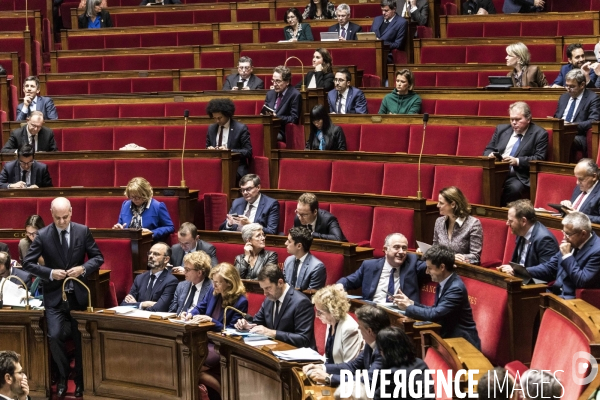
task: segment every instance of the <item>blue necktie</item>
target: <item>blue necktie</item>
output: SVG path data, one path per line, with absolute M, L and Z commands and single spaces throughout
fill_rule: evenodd
M 509 156 L 514 157 L 520 145 L 523 135 L 519 134 L 517 134 L 517 140 L 514 145 Z
M 577 99 L 572 99 L 571 105 L 567 113 L 566 120 L 568 122 L 572 122 L 573 116 L 575 109 Z
M 392 294 L 395 294 L 395 274 L 398 269 L 396 268 L 392 268 L 389 279 L 388 288 L 388 292 Z

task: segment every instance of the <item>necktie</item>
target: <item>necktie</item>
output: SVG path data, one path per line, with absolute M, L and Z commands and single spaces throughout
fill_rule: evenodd
M 392 268 L 389 279 L 388 288 L 388 292 L 394 294 L 395 294 L 395 278 L 396 272 L 399 270 L 396 268 Z
M 338 103 L 336 113 L 339 114 L 341 113 L 341 109 L 343 96 L 340 94 L 338 94 Z
M 223 136 L 224 126 L 221 126 L 221 127 L 218 139 L 218 147 L 220 147 L 222 146 L 222 142 Z
M 438 286 L 436 288 L 436 295 L 435 304 L 436 306 L 438 302 L 441 294 L 442 289 L 440 285 L 438 283 Z
M 572 99 L 571 105 L 567 113 L 566 120 L 568 122 L 572 122 L 574 114 L 576 103 L 577 100 L 576 99 Z
M 279 93 L 277 96 L 277 98 L 275 104 L 275 109 L 276 111 L 279 107 L 281 101 L 282 95 L 282 93 Z
M 573 210 L 574 209 L 578 211 L 580 210 L 578 208 L 582 202 L 583 199 L 587 193 L 587 192 L 584 191 L 577 200 L 573 206 Z
M 521 241 L 521 243 L 519 255 L 519 264 L 524 265 L 525 263 L 526 254 L 525 250 L 527 243 L 527 241 L 524 237 L 520 239 Z
M 62 230 L 61 233 L 61 244 L 62 250 L 66 260 L 68 259 L 69 244 L 68 243 L 66 236 L 67 232 L 66 230 Z
M 144 293 L 138 300 L 139 302 L 148 301 L 152 299 L 152 294 L 154 282 L 156 278 L 156 275 L 152 274 L 150 274 L 150 278 L 146 289 Z
M 519 134 L 517 134 L 517 140 L 514 145 L 509 156 L 514 157 L 520 145 L 523 135 Z
M 36 102 L 34 101 L 32 101 L 29 108 L 29 114 L 33 111 L 37 110 L 36 109 Z
M 297 278 L 300 261 L 299 259 L 296 259 L 294 263 L 294 267 L 291 279 L 290 285 L 294 288 L 296 287 Z
M 275 305 L 274 316 L 273 320 L 273 324 L 275 327 L 275 323 L 277 319 L 280 309 L 280 301 L 278 300 L 276 300 Z
M 248 79 L 243 79 L 241 80 L 242 86 L 243 87 L 245 83 L 247 80 Z
M 27 183 L 27 179 L 26 181 L 27 175 L 27 171 L 23 170 L 22 173 L 21 181 L 25 183 Z
M 253 205 L 251 204 L 250 203 L 248 209 L 244 215 L 245 217 L 250 218 L 252 207 L 253 209 Z
M 312 230 L 312 226 L 311 224 L 307 224 L 305 227 L 312 233 L 313 229 Z
M 321 130 L 317 131 L 317 137 L 319 141 L 319 150 L 326 150 L 326 144 L 324 138 L 324 136 Z
M 341 32 L 341 37 L 345 39 L 346 39 L 346 31 L 345 27 L 342 27 Z
M 192 305 L 193 300 L 197 291 L 197 289 L 195 285 L 192 285 L 191 289 L 189 293 L 188 299 L 187 299 L 183 308 L 181 311 L 186 311 L 190 309 Z

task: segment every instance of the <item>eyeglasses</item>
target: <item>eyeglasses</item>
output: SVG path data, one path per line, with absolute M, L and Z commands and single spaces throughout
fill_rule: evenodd
M 20 166 L 22 167 L 26 167 L 30 166 L 35 162 L 33 161 L 27 162 L 19 161 Z
M 339 83 L 346 82 L 346 79 L 334 79 L 335 84 L 336 83 Z
M 197 271 L 197 269 L 193 268 L 184 267 L 184 270 L 186 273 L 192 271 Z
M 146 255 L 150 257 L 151 255 L 156 257 L 163 256 L 163 254 L 156 252 L 149 251 Z
M 321 311 L 323 310 L 316 309 L 316 312 L 317 316 L 321 316 L 326 314 L 328 312 L 324 311 Z
M 311 215 L 311 213 L 301 213 L 297 210 L 294 212 L 300 217 L 307 217 Z
M 581 232 L 581 231 L 574 232 L 572 233 L 568 233 L 564 230 L 562 231 L 565 237 L 568 238 L 569 238 Z
M 271 82 L 274 84 L 280 84 L 284 81 L 282 80 L 272 80 Z
M 143 200 L 144 198 L 140 196 L 130 196 L 129 199 L 131 200 L 140 201 L 138 200 Z
M 28 126 L 30 130 L 38 130 L 42 128 L 42 125 L 35 125 L 31 123 L 29 123 Z
M 255 186 L 251 186 L 253 187 L 240 188 L 240 192 L 243 193 L 250 192 L 257 187 Z
M 36 237 L 38 234 L 37 230 L 36 232 L 27 232 L 26 230 L 26 234 L 27 236 Z

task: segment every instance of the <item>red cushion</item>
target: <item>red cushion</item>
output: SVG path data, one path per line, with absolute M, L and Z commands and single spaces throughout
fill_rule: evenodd
M 87 78 L 86 80 L 73 79 L 75 80 L 64 80 L 50 81 L 46 83 L 47 93 L 49 95 L 70 95 L 89 94 L 88 82 Z
M 232 44 L 253 43 L 253 34 L 252 29 L 239 29 L 235 30 L 219 30 L 219 44 Z
M 155 13 L 143 13 L 133 12 L 135 13 L 120 14 L 118 13 L 111 16 L 111 18 L 115 27 L 147 26 L 151 26 L 155 25 Z
M 384 167 L 384 173 L 382 194 L 388 196 L 399 196 L 401 197 L 416 196 L 418 189 L 418 164 L 386 163 Z M 435 169 L 434 165 L 421 164 L 421 189 L 424 198 L 437 200 L 437 193 L 432 198 L 432 192 Z M 402 177 L 402 183 L 399 185 L 399 177 Z
M 119 105 L 111 104 L 95 104 L 93 105 L 79 105 L 73 106 L 73 119 L 99 118 L 119 118 Z M 60 114 L 62 118 L 63 114 Z
M 321 260 L 326 267 L 327 273 L 326 285 L 331 285 L 336 283 L 340 279 L 344 276 L 344 256 L 341 254 L 330 253 L 321 251 L 311 251 L 312 254 L 320 260 Z M 280 256 L 279 260 L 281 264 L 285 259 Z M 281 250 L 285 251 L 285 249 L 281 249 Z
M 554 44 L 528 44 L 528 48 L 531 54 L 531 59 L 536 61 L 536 63 L 547 63 L 556 62 L 556 50 Z
M 456 155 L 461 156 L 477 157 L 482 155 L 483 151 L 491 139 L 496 128 L 492 126 L 460 126 L 459 128 L 457 148 L 456 151 Z
M 362 125 L 358 124 L 337 124 L 343 129 L 346 140 L 347 151 L 358 151 L 360 147 Z
M 478 73 L 473 71 L 456 71 L 448 72 L 444 71 L 440 71 L 436 73 L 436 81 L 435 86 L 440 87 L 477 87 L 478 79 Z
M 436 78 L 437 72 L 429 71 L 414 71 L 413 74 L 415 83 L 415 87 L 436 87 Z
M 478 116 L 493 116 L 504 117 L 507 115 L 507 111 L 510 105 L 514 102 L 510 100 L 480 100 L 479 105 Z
M 479 22 L 471 22 L 467 23 L 447 23 L 447 38 L 465 38 L 469 37 L 478 38 L 484 36 L 484 32 L 483 23 Z
M 152 117 L 165 117 L 165 104 L 161 103 L 155 104 L 147 103 L 145 104 L 120 104 L 119 107 L 120 118 Z M 115 135 L 115 142 L 119 141 L 121 143 L 123 141 L 127 142 L 123 144 L 131 143 L 132 141 L 123 140 L 123 138 L 119 138 L 119 136 Z M 158 145 L 158 141 L 156 141 L 156 145 Z M 159 146 L 163 146 L 161 142 Z
M 246 292 L 246 297 L 248 301 L 248 313 L 253 316 L 259 311 L 265 299 L 265 296 L 260 294 L 250 292 Z
M 244 50 L 246 51 L 241 51 L 240 56 L 246 56 L 250 57 L 253 61 L 253 65 L 257 67 L 271 67 L 284 64 L 286 56 L 285 50 Z M 279 40 L 283 39 L 283 33 L 278 27 L 279 36 L 281 36 Z M 265 43 L 265 41 L 261 39 L 261 43 Z M 263 30 L 261 28 L 261 35 Z
M 201 68 L 230 68 L 234 63 L 233 54 L 230 52 L 201 52 L 200 57 L 200 64 Z M 193 65 L 185 67 L 186 68 L 193 68 Z
M 103 61 L 101 57 L 93 56 L 87 57 L 59 57 L 57 60 L 57 72 L 61 73 L 80 72 L 86 72 L 103 71 Z
M 102 150 L 113 150 L 113 128 L 97 127 L 91 128 L 64 128 L 62 131 L 63 138 L 62 142 L 63 146 L 62 147 L 63 151 Z
M 131 93 L 131 79 L 127 78 L 123 79 L 107 79 L 89 80 L 89 90 L 91 94 L 116 93 Z
M 223 221 L 228 210 L 227 203 L 227 195 L 223 193 L 204 193 L 204 229 L 209 230 L 217 230 Z
M 466 63 L 505 63 L 506 51 L 506 45 L 489 45 L 484 46 L 466 46 Z
M 561 35 L 557 33 L 558 27 L 558 21 L 538 21 L 532 20 L 525 23 L 521 23 L 521 36 L 547 36 L 552 37 Z M 580 23 L 583 21 L 578 21 L 576 22 Z
M 484 267 L 495 267 L 501 265 L 505 256 L 505 249 L 507 242 L 507 236 L 508 226 L 506 225 L 506 221 L 492 218 L 480 217 L 479 219 L 482 225 L 483 235 L 484 239 L 481 257 L 481 265 Z
M 376 56 L 374 48 L 356 48 L 350 51 L 344 48 L 332 48 L 330 50 L 332 57 L 337 65 L 356 65 L 363 70 L 365 74 L 370 74 L 377 75 L 378 73 L 376 65 Z M 317 33 L 315 37 L 319 37 Z M 291 56 L 291 53 L 287 54 Z
M 158 11 L 154 13 L 155 19 L 155 24 L 158 25 L 188 24 L 194 24 L 194 18 L 193 14 L 186 10 L 176 11 L 171 10 L 168 12 L 162 12 Z
M 135 177 L 147 177 L 153 187 L 166 187 L 169 183 L 169 159 L 117 159 L 115 162 L 115 186 L 126 186 L 131 179 Z
M 326 336 L 327 330 L 327 324 L 324 324 L 315 314 L 314 327 L 314 334 L 318 353 L 324 355 L 325 353 Z
M 436 102 L 435 115 L 464 115 L 473 116 L 477 115 L 479 104 L 479 100 L 437 100 Z
M 112 35 L 108 35 L 104 36 L 104 48 L 134 48 L 141 47 L 141 34 L 134 34 L 128 33 L 126 34 Z M 160 44 L 164 46 L 168 45 L 171 46 L 175 45 L 174 39 L 169 45 L 167 41 Z M 164 36 L 167 37 L 174 37 L 170 33 Z
M 583 19 L 581 20 L 564 20 L 558 21 L 558 27 L 557 31 L 556 36 L 564 36 L 587 35 L 594 35 L 594 23 L 592 19 Z
M 224 9 L 208 10 L 204 9 L 202 10 L 194 11 L 194 23 L 210 23 L 227 22 L 231 22 L 231 14 L 229 9 Z M 177 23 L 182 23 L 181 21 Z
M 111 271 L 111 275 L 110 282 L 114 284 L 116 296 L 119 303 L 123 300 L 128 293 L 133 283 L 131 241 L 123 239 L 107 239 L 97 238 L 96 242 L 104 257 L 104 263 L 100 269 Z
M 180 215 L 179 202 L 179 198 L 172 196 L 155 196 L 156 200 L 164 203 L 170 216 L 174 226 L 179 227 L 181 223 L 189 221 L 181 221 Z
M 426 46 L 421 49 L 421 64 L 441 63 L 448 64 L 446 63 L 461 64 L 466 62 L 466 46 Z
M 369 206 L 362 206 L 347 204 L 339 204 L 335 203 L 330 205 L 330 212 L 337 217 L 341 228 L 348 241 L 354 243 L 369 242 L 370 240 L 373 221 L 373 207 Z
M 436 375 L 438 370 L 443 372 L 447 377 L 447 373 L 446 371 L 450 370 L 452 366 L 447 363 L 439 352 L 433 347 L 428 347 L 426 355 L 424 360 L 427 365 L 429 369 L 433 370 L 432 379 L 435 381 L 437 381 Z M 446 391 L 441 388 L 441 392 L 438 392 L 438 385 L 434 385 L 434 389 L 436 392 L 436 399 L 441 400 L 452 400 L 452 397 L 446 397 Z
M 563 200 L 570 200 L 577 180 L 571 175 L 562 175 L 546 173 L 538 173 L 537 176 L 536 196 L 535 198 L 534 207 L 540 207 L 552 210 L 554 210 L 548 206 L 548 203 L 552 203 L 556 204 Z
M 67 160 L 63 161 L 61 160 L 59 164 L 59 169 L 60 183 L 61 187 L 83 186 L 88 187 L 109 187 L 114 186 L 114 160 L 83 160 L 73 161 Z
M 331 191 L 336 192 L 361 193 L 381 194 L 383 179 L 383 163 L 368 162 L 334 161 L 332 165 L 331 186 Z
M 426 131 L 425 142 L 423 150 L 423 154 L 431 154 L 435 155 L 440 154 L 451 155 L 455 155 L 456 153 L 458 137 L 458 126 L 444 125 L 430 125 Z M 423 138 L 423 127 L 420 125 L 410 125 L 410 139 L 408 153 L 413 154 L 419 154 L 421 150 Z
M 407 152 L 409 140 L 409 125 L 396 125 L 366 124 L 362 126 L 360 140 L 360 151 L 375 152 L 385 152 L 389 153 L 400 152 Z
M 111 71 L 134 70 L 148 70 L 152 69 L 149 65 L 149 55 L 141 55 L 129 54 L 127 55 L 107 56 L 103 57 L 103 71 Z
M 26 221 L 29 216 L 37 213 L 37 200 L 34 198 L 28 198 L 10 199 L 4 198 L 0 200 L 0 206 L 3 216 L 0 220 L 0 228 L 5 229 L 23 229 Z M 48 224 L 52 222 L 52 219 L 44 222 Z
M 144 92 L 168 92 L 173 91 L 173 81 L 171 77 L 164 78 L 158 77 L 160 78 L 131 78 L 131 90 L 133 93 Z
M 384 257 L 383 249 L 385 238 L 388 234 L 396 232 L 401 233 L 407 238 L 409 248 L 415 248 L 416 243 L 413 229 L 414 223 L 414 210 L 410 209 L 379 207 L 375 207 L 373 213 L 373 222 L 370 240 L 370 245 L 374 250 L 374 257 Z
M 521 22 L 504 21 L 500 22 L 487 22 L 483 23 L 483 37 L 500 37 L 513 36 L 518 37 L 521 33 Z M 527 22 L 532 24 L 534 22 Z
M 380 4 L 378 3 L 364 3 L 360 4 L 358 3 L 354 3 L 351 8 L 352 18 L 374 18 L 380 15 L 381 11 Z
M 184 160 L 184 173 L 187 186 L 191 189 L 198 190 L 200 195 L 207 193 L 223 193 L 222 180 L 221 159 L 191 159 L 189 158 Z M 181 181 L 181 163 L 179 159 L 171 159 L 169 162 L 169 186 L 179 186 Z M 195 173 L 202 170 L 202 174 Z
M 206 139 L 207 125 L 188 125 L 187 128 L 186 144 L 185 145 L 186 149 L 204 149 L 206 146 Z M 183 126 L 164 126 L 164 141 L 163 148 L 168 149 L 182 149 L 184 132 Z
M 86 200 L 86 209 L 85 224 L 91 228 L 112 228 L 112 226 L 118 222 L 120 211 L 123 203 L 126 199 L 124 195 L 122 197 L 118 196 L 112 197 L 91 197 Z M 116 193 L 117 196 L 120 193 Z
M 213 32 L 208 30 L 204 31 L 185 31 L 177 33 L 177 45 L 180 46 L 205 45 L 213 45 Z
M 482 168 L 472 167 L 461 167 L 455 166 L 437 165 L 435 168 L 435 174 L 433 190 L 433 196 L 435 196 L 444 188 L 450 186 L 458 186 L 471 204 L 482 204 L 483 199 L 482 195 L 483 185 L 482 180 L 483 172 Z
M 281 159 L 279 165 L 279 176 L 278 189 L 298 190 L 329 191 L 332 178 L 332 162 L 324 160 Z M 298 171 L 304 171 L 300 175 Z

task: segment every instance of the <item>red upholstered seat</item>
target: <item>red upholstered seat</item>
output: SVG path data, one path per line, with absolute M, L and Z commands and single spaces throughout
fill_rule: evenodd
M 183 102 L 165 103 L 165 116 L 174 116 L 181 117 L 186 109 L 190 111 L 190 116 L 199 115 L 205 116 L 207 111 L 205 111 L 208 101 L 204 102 L 203 101 L 191 103 Z M 201 148 L 205 148 L 205 139 L 207 127 L 204 127 L 204 146 Z M 192 125 L 188 127 L 188 133 L 192 131 L 189 130 L 195 127 Z M 183 132 L 183 128 L 181 131 Z
M 483 172 L 482 168 L 470 167 L 461 167 L 455 166 L 437 165 L 435 168 L 435 175 L 432 196 L 436 197 L 440 190 L 449 186 L 458 186 L 471 204 L 481 204 L 483 199 L 482 195 L 483 185 L 482 180 Z
M 169 92 L 173 90 L 173 82 L 171 77 L 160 77 L 156 78 L 131 78 L 131 93 L 148 92 Z
M 206 141 L 207 125 L 188 125 L 187 128 L 186 145 L 186 149 L 204 149 L 206 146 Z M 164 126 L 164 140 L 163 149 L 182 149 L 183 145 L 183 137 L 184 130 L 182 126 Z
M 296 214 L 295 212 L 297 207 L 297 201 L 288 201 L 282 202 L 280 201 L 280 220 L 281 230 L 286 236 L 289 230 L 294 226 L 294 221 Z M 322 205 L 319 202 L 319 209 Z M 281 203 L 283 203 L 283 206 L 281 206 Z
M 457 5 L 453 3 L 447 3 L 442 6 L 442 10 L 446 12 L 444 13 L 447 15 L 456 15 L 458 14 Z
M 556 62 L 556 50 L 554 44 L 528 44 L 528 48 L 530 51 L 532 60 L 536 60 L 536 63 L 547 63 Z
M 323 160 L 281 159 L 279 166 L 279 174 L 278 189 L 300 190 L 329 191 L 332 179 L 332 162 Z
M 177 46 L 207 45 L 213 45 L 213 31 L 189 31 L 177 32 Z M 146 37 L 141 37 L 143 41 Z
M 52 178 L 53 186 L 57 187 L 60 184 L 59 179 L 59 161 L 57 160 L 44 160 L 44 162 L 43 163 L 47 166 L 50 177 Z
M 379 207 L 375 207 L 373 213 L 373 222 L 370 240 L 370 245 L 374 250 L 374 257 L 383 257 L 383 249 L 385 238 L 388 234 L 398 232 L 403 234 L 407 239 L 409 248 L 413 250 L 416 246 L 413 228 L 414 222 L 414 210 L 410 209 L 395 208 Z
M 483 155 L 483 151 L 491 139 L 495 130 L 495 128 L 491 126 L 459 126 L 458 141 L 456 151 L 456 155 L 461 156 L 467 156 L 474 157 Z
M 121 55 L 111 56 L 103 56 L 103 71 L 111 71 L 134 70 L 146 70 L 157 69 L 150 67 L 149 62 L 150 56 L 146 55 L 138 55 L 131 54 L 120 56 Z
M 124 195 L 121 197 L 91 197 L 86 199 L 86 207 L 85 224 L 91 228 L 112 228 L 118 221 L 121 208 L 123 203 L 126 199 Z
M 144 26 L 151 26 L 155 25 L 155 13 L 132 13 L 130 14 L 114 14 L 111 18 L 115 27 L 121 27 Z
M 86 220 L 87 204 L 85 198 L 81 197 L 69 197 L 72 209 L 72 221 L 83 224 L 85 224 Z M 46 225 L 52 224 L 53 220 L 50 209 L 53 198 L 43 197 L 45 198 L 38 198 L 37 203 L 37 210 L 36 214 L 40 215 L 44 221 Z M 24 228 L 24 219 L 22 227 L 20 228 Z
M 358 124 L 337 124 L 343 129 L 346 140 L 347 151 L 358 151 L 360 147 L 362 125 Z
M 478 38 L 484 36 L 484 24 L 480 22 L 471 22 L 467 23 L 449 23 L 447 26 L 447 38 L 458 38 L 469 37 Z
M 490 116 L 507 117 L 509 107 L 514 101 L 506 100 L 480 100 L 479 103 L 479 109 L 477 115 L 482 116 Z
M 442 371 L 446 371 L 451 370 L 452 366 L 447 363 L 444 359 L 442 355 L 433 347 L 429 347 L 423 361 L 426 363 L 429 369 L 433 370 L 432 379 L 435 381 L 437 381 L 436 375 L 438 370 Z M 436 399 L 441 400 L 452 400 L 452 397 L 446 397 L 446 391 L 442 390 L 441 393 L 437 393 L 438 385 L 434 385 L 434 389 L 436 392 Z
M 150 150 L 157 149 L 162 150 L 164 145 L 164 128 L 161 126 L 145 126 L 141 127 L 131 126 L 125 127 L 114 127 L 114 150 L 117 150 L 126 145 L 132 143 L 136 144 Z M 158 109 L 164 109 L 164 107 L 158 107 Z M 122 110 L 122 113 L 130 110 Z
M 46 83 L 47 94 L 52 96 L 55 95 L 68 95 L 85 94 L 89 94 L 88 80 L 62 80 L 58 81 L 51 81 Z
M 132 48 L 141 47 L 141 35 L 128 33 L 129 34 L 111 35 L 107 35 L 105 36 L 100 33 L 99 32 L 100 36 L 104 36 L 104 44 L 103 48 Z M 167 46 L 176 46 L 176 37 L 172 33 L 168 33 L 164 35 L 164 39 L 160 39 L 160 44 L 156 45 Z M 157 38 L 157 35 L 151 35 L 156 38 Z M 90 47 L 86 47 L 87 49 L 92 48 Z M 171 39 L 169 40 L 163 40 L 165 39 Z
M 362 87 L 380 87 L 381 85 L 381 79 L 379 76 L 370 74 L 364 74 L 363 77 L 362 83 Z
M 252 29 L 233 29 L 231 30 L 219 30 L 219 44 L 232 44 L 253 43 L 253 34 Z
M 193 14 L 188 11 L 182 11 L 176 12 L 171 11 L 169 12 L 155 12 L 155 24 L 158 25 L 187 24 L 194 24 L 194 18 Z
M 436 100 L 435 115 L 467 115 L 472 116 L 477 115 L 479 104 L 478 100 Z
M 500 22 L 485 22 L 483 25 L 483 37 L 500 37 L 513 36 L 518 37 L 521 33 L 521 22 L 504 21 Z
M 2 217 L 0 220 L 0 228 L 5 229 L 23 229 L 25 222 L 29 216 L 37 213 L 37 200 L 34 198 L 26 198 L 10 199 L 4 198 L 0 200 L 0 207 L 2 210 Z M 46 223 L 51 223 L 51 219 Z
M 429 71 L 414 71 L 413 74 L 415 83 L 415 87 L 436 87 L 436 78 L 437 72 Z
M 131 79 L 127 78 L 128 79 L 109 79 L 93 80 L 89 80 L 89 90 L 91 94 L 116 93 L 131 93 Z
M 248 314 L 252 315 L 253 317 L 259 311 L 265 299 L 265 296 L 260 294 L 249 292 L 247 292 L 246 295 L 248 302 Z
M 509 229 L 507 229 L 506 241 L 506 245 L 504 251 L 504 257 L 502 261 L 502 264 L 507 264 L 511 261 L 512 257 L 512 255 L 516 246 L 516 236 L 511 233 L 513 232 Z M 484 265 L 482 264 L 482 266 L 486 266 Z
M 227 22 L 231 22 L 231 15 L 230 10 L 226 9 L 212 10 L 208 10 L 204 9 L 202 10 L 198 10 L 193 12 L 194 16 L 194 23 L 208 23 Z
M 165 103 L 158 103 L 156 104 L 145 104 L 141 107 L 140 104 L 120 104 L 119 107 L 120 118 L 152 117 L 165 117 Z M 115 143 L 118 139 L 117 134 L 115 136 Z M 128 141 L 124 144 L 131 143 L 131 141 Z
M 384 166 L 384 172 L 382 194 L 388 196 L 397 196 L 401 197 L 412 196 L 416 196 L 418 189 L 418 164 L 386 163 Z M 437 193 L 432 195 L 433 184 L 435 169 L 434 165 L 421 164 L 421 189 L 424 198 L 431 199 L 437 199 Z
M 556 36 L 564 36 L 587 35 L 594 35 L 594 23 L 592 19 L 583 19 L 581 20 L 564 20 L 558 21 L 558 27 Z
M 57 60 L 57 72 L 63 73 L 76 72 L 86 72 L 103 71 L 103 60 L 101 57 L 91 56 L 87 56 L 85 57 L 59 57 Z
M 505 50 L 506 46 L 504 45 L 489 45 L 484 46 L 466 46 L 466 54 L 465 58 L 467 63 L 500 63 L 505 62 L 506 52 Z
M 386 152 L 390 153 L 399 152 L 407 152 L 409 140 L 409 125 L 375 124 L 366 124 L 362 126 L 360 140 L 360 151 L 375 152 Z
M 533 118 L 546 118 L 549 116 L 553 116 L 556 110 L 557 101 L 553 100 L 532 100 L 527 102 L 532 111 Z
M 317 350 L 321 355 L 325 354 L 326 337 L 327 329 L 327 325 L 322 322 L 315 314 L 314 327 L 314 333 L 317 349 Z
M 144 177 L 155 187 L 166 187 L 169 183 L 169 159 L 117 159 L 115 162 L 115 186 L 126 186 L 131 179 L 135 177 Z
M 262 7 L 258 6 L 255 8 L 245 8 L 236 10 L 237 22 L 245 22 L 266 21 L 270 21 L 269 8 L 264 6 Z
M 521 36 L 548 36 L 552 37 L 561 35 L 557 33 L 558 27 L 558 21 L 537 21 L 533 20 L 526 23 L 521 23 Z M 578 21 L 579 24 L 583 21 Z
M 363 48 L 356 48 L 351 51 L 343 48 L 332 48 L 330 50 L 332 57 L 338 65 L 359 65 L 361 70 L 362 68 L 365 74 L 377 75 L 378 72 L 376 66 L 376 58 L 375 49 Z M 288 52 L 288 56 L 293 54 L 292 52 Z M 314 37 L 318 37 L 317 33 Z M 312 52 L 310 56 L 312 59 Z M 310 59 L 306 60 L 310 62 Z
M 455 155 L 456 153 L 458 138 L 458 126 L 444 125 L 432 125 L 427 128 L 425 138 L 425 142 L 423 150 L 423 154 L 436 154 Z M 410 125 L 410 137 L 408 153 L 413 154 L 419 154 L 421 150 L 423 138 L 423 127 L 420 125 Z
M 20 240 L 21 239 L 2 239 L 2 243 L 4 243 L 9 247 L 8 252 L 12 259 L 19 260 L 20 258 L 19 254 L 18 247 Z
M 67 160 L 60 160 L 59 167 L 60 187 L 82 186 L 87 187 L 107 187 L 114 186 L 114 160 L 79 160 L 75 161 Z
M 170 216 L 174 226 L 178 227 L 184 222 L 190 222 L 188 221 L 184 221 L 180 220 L 179 207 L 179 198 L 172 196 L 155 196 L 156 200 L 164 203 Z
M 437 100 L 431 99 L 423 99 L 422 102 L 421 113 L 424 113 L 435 114 L 436 104 L 437 104 Z
M 570 200 L 574 189 L 576 185 L 576 180 L 573 176 L 567 175 L 561 175 L 545 173 L 537 173 L 537 179 L 536 196 L 535 198 L 534 207 L 540 207 L 552 210 L 548 205 L 548 203 L 552 203 L 556 204 L 563 200 Z
M 367 162 L 337 161 L 332 162 L 331 191 L 336 192 L 361 193 L 381 194 L 383 179 L 383 163 Z
M 184 170 L 186 183 L 189 188 L 199 191 L 199 197 L 205 193 L 223 193 L 221 163 L 221 159 L 184 159 Z M 179 186 L 181 181 L 181 161 L 174 158 L 169 161 L 169 186 Z
M 180 87 L 182 91 L 192 91 L 215 90 L 220 90 L 222 86 L 217 86 L 216 79 L 211 76 L 184 76 L 180 78 Z
M 96 242 L 104 257 L 104 263 L 101 267 L 102 270 L 111 270 L 111 276 L 110 282 L 114 285 L 115 292 L 118 303 L 122 301 L 128 293 L 133 283 L 132 266 L 132 261 L 131 244 L 129 240 L 121 239 L 107 239 L 97 238 Z
M 445 46 L 426 46 L 421 49 L 421 63 L 425 64 L 438 63 L 444 63 L 461 64 L 466 62 L 466 46 Z
M 330 253 L 321 251 L 311 251 L 312 254 L 320 260 L 322 261 L 326 268 L 327 274 L 326 285 L 330 285 L 335 283 L 344 276 L 344 256 L 341 254 Z M 280 257 L 278 262 L 282 263 L 285 259 Z
M 230 52 L 201 52 L 200 57 L 200 64 L 201 68 L 230 68 L 234 63 L 233 54 Z M 193 59 L 189 59 L 192 61 L 190 65 L 179 68 L 194 68 Z M 176 64 L 170 64 L 173 65 L 178 65 Z
M 223 193 L 205 193 L 202 201 L 204 212 L 196 212 L 195 221 L 196 226 L 201 228 L 203 225 L 205 230 L 218 230 L 220 225 L 223 221 L 228 211 L 227 199 L 227 195 Z M 204 220 L 200 220 L 203 216 Z
M 368 100 L 367 105 L 368 114 L 378 114 L 378 112 L 381 106 L 382 100 L 383 99 L 377 99 L 373 98 Z
M 436 74 L 436 80 L 435 87 L 477 87 L 478 79 L 478 73 L 473 71 L 451 71 L 453 72 L 445 71 L 438 71 Z
M 374 18 L 381 13 L 380 5 L 376 3 L 364 3 L 360 4 L 353 4 L 351 8 L 352 18 Z
M 370 240 L 373 221 L 373 207 L 369 206 L 363 206 L 348 204 L 341 204 L 333 203 L 330 207 L 330 212 L 337 217 L 341 228 L 348 241 L 362 245 L 367 245 Z
M 576 297 L 585 301 L 595 307 L 600 309 L 600 289 L 576 289 Z
M 288 149 L 305 150 L 305 140 L 304 127 L 305 126 L 291 123 L 285 126 L 285 148 Z
M 271 67 L 284 64 L 286 56 L 285 50 L 247 50 L 241 52 L 239 56 L 246 56 L 250 57 L 253 61 L 253 65 L 259 67 Z M 273 41 L 276 41 L 283 39 L 283 32 L 281 28 L 277 28 L 277 36 L 279 38 Z M 263 32 L 265 29 L 260 30 L 261 43 L 265 43 L 270 41 L 263 40 Z
M 265 189 L 270 189 L 270 180 L 269 159 L 266 157 L 258 156 L 254 156 L 250 165 L 250 169 L 251 173 L 258 174 L 261 178 L 261 187 Z
M 119 105 L 113 104 L 96 104 L 92 105 L 73 105 L 73 119 L 103 118 L 119 118 Z M 62 118 L 62 113 L 60 114 Z

